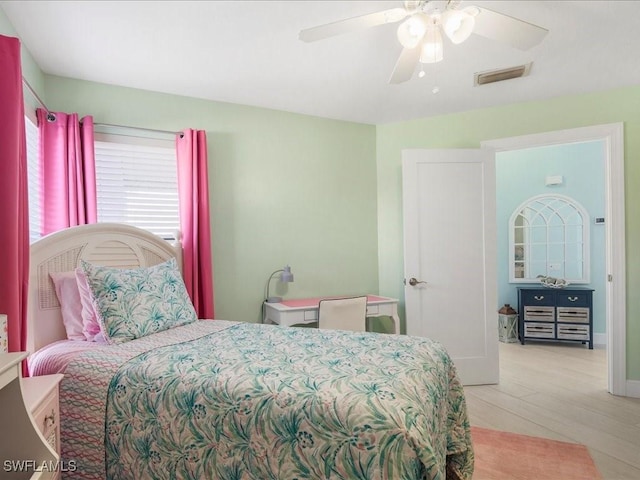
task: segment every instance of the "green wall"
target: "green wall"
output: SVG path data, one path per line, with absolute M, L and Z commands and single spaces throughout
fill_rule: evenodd
M 290 263 L 295 279 L 285 290 L 274 279 L 271 290 L 292 297 L 378 292 L 375 145 L 375 127 L 264 109 L 177 96 L 51 76 L 46 76 L 46 93 L 50 109 L 93 115 L 96 122 L 174 131 L 195 127 L 207 131 L 209 165 L 216 318 L 252 322 L 259 321 L 266 280 L 272 271 Z
M 44 94 L 44 77 L 42 72 L 27 49 L 21 43 L 21 53 L 22 73 L 24 77 L 42 100 L 45 101 Z M 0 35 L 13 37 L 17 37 L 16 31 L 5 15 L 0 7 Z M 38 101 L 25 89 L 25 100 L 27 104 L 36 107 Z
M 489 108 L 378 126 L 376 138 L 377 149 L 378 193 L 378 225 L 380 294 L 403 299 L 403 258 L 401 164 L 401 150 L 408 148 L 477 148 L 483 140 L 487 140 L 609 123 L 624 122 L 627 287 L 627 379 L 640 380 L 640 296 L 633 294 L 640 285 L 640 251 L 633 246 L 640 244 L 640 218 L 637 207 L 640 201 L 640 86 L 635 86 L 598 93 L 563 97 L 546 100 Z

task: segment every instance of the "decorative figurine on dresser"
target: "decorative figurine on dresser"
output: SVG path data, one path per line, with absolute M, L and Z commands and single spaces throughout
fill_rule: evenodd
M 39 377 L 21 378 L 21 363 L 27 356 L 26 352 L 0 354 L 0 433 L 0 461 L 0 479 L 23 480 L 55 480 L 60 478 L 61 466 L 59 451 L 58 384 L 63 376 L 58 374 Z
M 576 287 L 557 288 L 539 287 L 520 287 L 518 291 L 518 327 L 519 338 L 522 345 L 528 340 L 567 341 L 579 341 L 583 344 L 588 344 L 589 349 L 593 349 L 593 289 Z

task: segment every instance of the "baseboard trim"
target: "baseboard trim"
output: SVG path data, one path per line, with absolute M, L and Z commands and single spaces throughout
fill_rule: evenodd
M 630 397 L 639 398 L 640 398 L 640 381 L 632 380 L 627 380 L 626 383 L 626 396 Z
M 606 346 L 607 344 L 607 334 L 605 333 L 594 333 L 593 336 L 593 341 L 594 345 L 601 346 Z

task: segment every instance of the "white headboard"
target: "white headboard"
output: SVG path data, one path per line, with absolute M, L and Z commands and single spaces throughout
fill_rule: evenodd
M 30 250 L 30 265 L 28 302 L 27 349 L 31 354 L 40 348 L 58 340 L 67 339 L 62 319 L 60 307 L 49 273 L 70 271 L 79 266 L 82 260 L 98 265 L 126 268 L 149 267 L 175 257 L 180 265 L 182 257 L 180 247 L 172 244 L 147 231 L 129 225 L 113 223 L 98 223 L 69 228 L 46 236 L 32 244 Z

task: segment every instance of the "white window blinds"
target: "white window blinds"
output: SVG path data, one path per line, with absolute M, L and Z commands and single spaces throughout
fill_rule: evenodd
M 41 237 L 41 212 L 40 208 L 39 171 L 39 137 L 37 125 L 27 116 L 25 116 L 25 129 L 26 137 L 27 159 L 28 195 L 29 221 L 29 234 L 31 243 Z
M 112 222 L 125 223 L 145 229 L 165 239 L 174 239 L 179 228 L 179 217 L 177 179 L 177 164 L 175 147 L 152 146 L 113 141 L 95 141 L 98 222 Z

